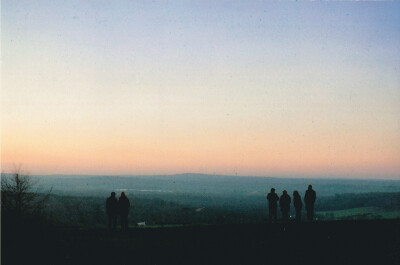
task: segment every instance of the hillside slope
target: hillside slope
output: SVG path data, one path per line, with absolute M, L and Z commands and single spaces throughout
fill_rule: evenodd
M 261 224 L 255 225 L 188 226 L 184 227 L 156 228 L 136 228 L 124 233 L 120 231 L 110 231 L 97 229 L 59 228 L 48 230 L 27 230 L 22 233 L 23 229 L 3 230 L 2 254 L 2 264 L 138 264 L 353 264 L 400 264 L 400 226 L 398 220 L 378 220 L 376 221 L 344 221 L 294 224 L 284 227 L 280 224 L 274 225 Z

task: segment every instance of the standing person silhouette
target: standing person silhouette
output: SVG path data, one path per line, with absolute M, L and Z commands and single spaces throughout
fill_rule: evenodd
M 316 192 L 312 189 L 312 185 L 309 185 L 307 190 L 305 194 L 304 201 L 306 205 L 307 217 L 307 218 L 309 222 L 313 221 L 314 213 L 314 205 L 316 198 Z
M 108 217 L 108 228 L 111 229 L 116 229 L 117 220 L 118 208 L 118 201 L 116 197 L 115 196 L 115 192 L 111 192 L 111 196 L 106 199 L 106 210 Z
M 119 212 L 121 220 L 121 227 L 123 230 L 127 230 L 128 228 L 128 216 L 130 205 L 129 199 L 126 196 L 124 192 L 122 192 L 119 198 L 118 203 Z
M 285 223 L 289 221 L 289 214 L 291 199 L 289 195 L 288 195 L 286 190 L 283 190 L 283 192 L 281 196 L 280 195 L 279 203 L 282 215 L 283 222 Z
M 273 188 L 271 188 L 271 190 L 266 197 L 269 203 L 269 222 L 272 223 L 272 222 L 276 223 L 277 215 L 277 203 L 279 199 L 278 195 L 275 193 L 275 189 Z
M 296 189 L 293 193 L 293 203 L 295 208 L 296 214 L 296 222 L 301 222 L 301 217 L 302 203 L 301 196 L 300 196 L 298 191 Z

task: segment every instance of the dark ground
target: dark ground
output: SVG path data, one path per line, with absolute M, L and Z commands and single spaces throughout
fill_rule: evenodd
M 125 233 L 118 231 L 113 232 L 102 229 L 57 228 L 40 227 L 32 225 L 23 227 L 14 224 L 6 228 L 2 225 L 2 264 L 115 264 L 119 265 L 130 264 L 300 264 L 375 264 L 379 265 L 400 264 L 400 220 L 376 220 L 374 221 L 340 221 L 313 223 L 291 224 L 284 228 L 281 224 L 275 225 L 262 224 L 250 225 L 193 226 L 161 228 L 134 228 Z

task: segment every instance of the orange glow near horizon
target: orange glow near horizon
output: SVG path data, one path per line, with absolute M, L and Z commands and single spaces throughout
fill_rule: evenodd
M 156 132 L 150 135 L 128 134 L 111 130 L 96 131 L 84 130 L 79 128 L 69 128 L 69 133 L 63 133 L 57 130 L 44 131 L 40 129 L 26 128 L 22 130 L 3 130 L 2 139 L 2 166 L 4 172 L 14 164 L 21 164 L 33 174 L 109 174 L 113 175 L 124 174 L 169 174 L 193 172 L 198 173 L 251 175 L 266 176 L 333 176 L 390 177 L 397 174 L 399 167 L 400 147 L 390 144 L 391 139 L 359 137 L 350 134 L 342 135 L 331 131 L 323 137 L 311 134 L 296 138 L 295 132 L 266 130 L 251 131 L 251 129 L 235 130 L 226 128 L 215 128 L 212 132 L 206 131 Z M 383 150 L 379 148 L 383 144 L 391 147 Z

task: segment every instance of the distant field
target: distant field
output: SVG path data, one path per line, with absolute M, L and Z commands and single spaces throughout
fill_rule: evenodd
M 400 210 L 384 209 L 376 207 L 361 207 L 357 208 L 354 208 L 342 210 L 326 211 L 320 211 L 315 214 L 322 216 L 326 218 L 331 220 L 348 219 L 375 219 L 379 218 L 386 219 L 393 219 L 400 218 Z

